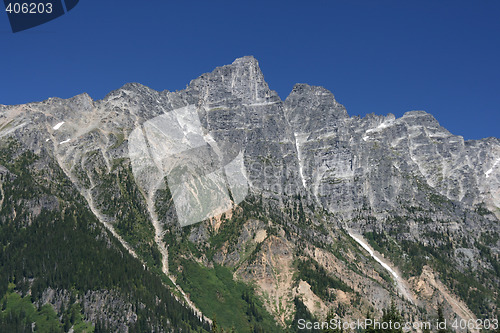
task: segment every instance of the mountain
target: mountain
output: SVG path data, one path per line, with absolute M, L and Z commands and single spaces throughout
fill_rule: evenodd
M 52 311 L 52 324 L 60 329 L 126 331 L 208 330 L 216 326 L 243 332 L 297 331 L 298 319 L 324 320 L 331 315 L 345 321 L 380 315 L 392 302 L 407 320 L 435 320 L 439 308 L 448 319 L 471 320 L 499 317 L 500 139 L 465 140 L 441 127 L 433 116 L 423 111 L 411 111 L 396 119 L 394 115 L 351 117 L 327 89 L 298 83 L 284 102 L 268 86 L 255 58 L 244 57 L 193 80 L 184 90 L 159 92 L 132 82 L 96 101 L 85 93 L 66 100 L 54 97 L 42 102 L 0 107 L 0 184 L 1 260 L 2 324 L 14 325 L 7 314 L 15 313 L 22 325 L 46 325 L 35 317 L 43 311 Z M 19 304 L 32 305 L 32 314 L 16 312 Z

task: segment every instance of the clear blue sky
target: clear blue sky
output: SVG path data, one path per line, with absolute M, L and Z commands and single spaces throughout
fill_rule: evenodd
M 132 1 L 128 0 L 114 1 L 80 0 L 80 4 L 67 14 L 42 26 L 15 34 L 11 33 L 6 13 L 0 12 L 0 104 L 16 104 L 42 100 L 54 96 L 67 98 L 85 91 L 97 100 L 127 82 L 139 82 L 158 90 L 181 90 L 195 77 L 244 55 L 254 55 L 259 61 L 268 83 L 284 100 L 296 82 L 325 86 L 335 94 L 337 100 L 345 105 L 350 115 L 394 113 L 398 117 L 408 110 L 427 110 L 453 133 L 472 139 L 490 136 L 500 137 L 500 0 L 452 1 L 375 0 L 363 1 L 348 0 L 328 1 L 174 1 L 162 0 Z

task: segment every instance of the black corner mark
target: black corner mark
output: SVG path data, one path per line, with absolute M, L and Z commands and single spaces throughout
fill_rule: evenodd
M 65 14 L 65 11 L 61 0 L 4 0 L 5 9 L 7 13 L 12 30 L 14 33 L 35 27 L 48 22 Z M 78 4 L 79 0 L 64 0 L 67 11 L 71 10 Z
M 78 4 L 79 0 L 64 0 L 65 2 L 66 10 L 69 11 L 72 9 Z

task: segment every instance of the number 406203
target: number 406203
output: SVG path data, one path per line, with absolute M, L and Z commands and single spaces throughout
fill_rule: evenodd
M 498 319 L 487 319 L 483 320 L 481 319 L 473 320 L 455 319 L 452 324 L 452 328 L 456 329 L 467 330 L 497 330 L 499 327 Z
M 6 12 L 10 14 L 14 13 L 15 14 L 51 14 L 53 10 L 53 4 L 49 2 L 50 3 L 9 3 L 6 8 Z

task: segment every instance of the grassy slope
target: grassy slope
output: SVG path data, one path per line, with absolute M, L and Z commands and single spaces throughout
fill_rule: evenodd
M 195 262 L 187 260 L 182 260 L 182 264 L 183 270 L 178 282 L 205 314 L 212 318 L 216 319 L 220 326 L 226 329 L 234 328 L 238 332 L 252 332 L 252 330 L 266 332 L 280 332 L 269 312 L 268 314 L 262 304 L 254 294 L 253 288 L 244 283 L 233 280 L 231 271 L 227 268 L 216 264 L 212 270 L 202 266 Z

